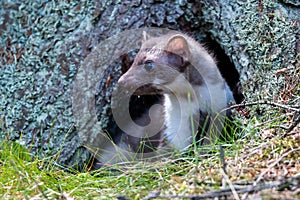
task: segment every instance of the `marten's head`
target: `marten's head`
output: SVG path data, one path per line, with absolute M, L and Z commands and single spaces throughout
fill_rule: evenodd
M 180 85 L 182 85 L 182 80 L 180 80 L 181 84 L 175 83 L 180 76 L 180 75 L 184 74 L 191 65 L 189 61 L 191 55 L 188 43 L 185 37 L 179 34 L 170 34 L 155 38 L 151 38 L 145 32 L 143 35 L 143 44 L 132 65 L 128 71 L 119 79 L 118 84 L 123 87 L 134 90 L 136 95 L 155 94 L 159 94 L 173 92 L 180 89 Z M 185 79 L 184 75 L 179 79 Z

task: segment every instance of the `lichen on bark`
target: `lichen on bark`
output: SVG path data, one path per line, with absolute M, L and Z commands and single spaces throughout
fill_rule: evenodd
M 277 1 L 238 1 L 220 0 L 218 1 L 205 1 L 203 9 L 203 17 L 209 28 L 209 32 L 221 45 L 224 50 L 231 58 L 240 74 L 246 96 L 251 100 L 260 99 L 267 99 L 271 100 L 278 95 L 278 84 L 283 84 L 285 81 L 278 81 L 273 71 L 283 68 L 288 68 L 292 71 L 297 70 L 297 48 L 296 50 L 297 37 L 299 37 L 299 27 L 300 19 L 299 15 L 291 15 L 300 8 L 289 7 Z
M 82 2 L 72 0 L 67 2 L 42 0 L 34 1 L 8 1 L 2 0 L 0 11 L 0 77 L 0 122 L 1 138 L 8 138 L 18 141 L 30 149 L 33 154 L 52 155 L 60 151 L 59 164 L 82 167 L 88 160 L 90 155 L 88 151 L 83 148 L 74 123 L 74 117 L 72 111 L 72 96 L 73 82 L 79 69 L 87 55 L 104 40 L 124 30 L 143 27 L 156 27 L 167 28 L 185 32 L 206 44 L 206 37 L 211 37 L 219 43 L 226 54 L 230 57 L 239 73 L 247 95 L 247 91 L 256 91 L 247 98 L 262 98 L 268 88 L 276 84 L 272 70 L 279 69 L 283 67 L 296 68 L 296 51 L 295 47 L 299 30 L 299 16 L 295 15 L 300 8 L 290 6 L 290 2 L 297 1 L 254 1 L 230 0 L 207 1 L 191 3 L 185 0 L 171 1 L 148 0 L 142 1 L 97 1 L 93 0 Z M 105 121 L 110 120 L 109 116 L 105 116 L 106 110 L 100 120 Z M 109 101 L 110 89 L 108 93 L 102 94 Z M 103 107 L 99 106 L 97 112 L 101 114 Z M 275 90 L 270 96 L 276 94 Z

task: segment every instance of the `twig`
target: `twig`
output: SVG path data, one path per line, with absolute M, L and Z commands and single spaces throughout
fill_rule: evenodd
M 282 108 L 289 110 L 294 111 L 296 112 L 294 116 L 296 116 L 296 118 L 291 125 L 287 127 L 288 126 L 279 125 L 275 127 L 277 127 L 281 128 L 285 130 L 286 130 L 286 132 L 283 136 L 283 137 L 287 136 L 287 134 L 293 130 L 300 122 L 300 109 L 296 109 L 300 106 L 294 105 L 296 106 L 289 106 L 273 102 L 267 101 L 256 101 L 258 102 L 244 103 L 240 104 L 236 104 L 232 105 L 228 108 L 226 109 L 233 109 L 248 106 L 258 105 L 263 104 L 269 105 Z
M 236 200 L 240 200 L 240 199 L 236 190 L 232 183 L 225 172 L 223 171 L 225 170 L 221 169 L 221 172 L 223 176 L 228 184 L 231 190 L 233 195 Z
M 175 198 L 199 200 L 204 199 L 211 198 L 215 198 L 223 196 L 227 196 L 232 195 L 232 189 L 230 188 L 226 188 L 220 190 L 198 195 L 159 195 L 159 193 L 149 195 L 148 197 L 144 198 L 144 200 L 157 199 L 155 198 L 164 199 L 175 199 Z M 239 188 L 235 188 L 237 194 L 253 193 L 254 192 L 260 191 L 277 187 L 280 188 L 283 186 L 286 187 L 292 185 L 295 180 L 300 182 L 300 174 L 296 175 L 283 181 L 269 182 L 264 184 L 258 185 L 247 186 Z
M 290 126 L 278 125 L 274 126 L 280 128 L 281 128 L 285 130 L 286 130 L 285 134 L 281 136 L 284 137 L 288 136 L 291 131 L 300 123 L 300 113 L 298 114 L 296 114 L 294 115 L 295 119 L 293 119 L 293 121 L 291 125 Z
M 300 146 L 299 148 L 293 149 L 285 153 L 278 159 L 273 163 L 264 171 L 261 173 L 253 184 L 254 186 L 262 179 L 264 175 L 276 165 L 285 157 L 294 152 L 300 150 Z
M 260 149 L 265 147 L 267 144 L 267 142 L 263 142 L 265 143 L 262 143 L 255 147 L 251 149 L 251 152 L 250 150 L 245 153 L 244 154 L 242 158 L 241 156 L 239 160 L 243 159 L 248 158 L 254 154 L 256 154 Z
M 223 169 L 222 171 L 225 175 L 227 174 L 226 169 L 226 165 L 225 158 L 224 154 L 223 147 L 222 145 L 219 145 L 220 154 L 221 164 Z M 226 186 L 226 180 L 225 176 L 223 176 L 222 181 L 222 188 L 225 188 Z
M 300 122 L 300 112 L 298 115 L 297 113 L 294 115 L 296 119 L 295 118 L 290 126 L 280 125 L 273 125 L 270 127 L 280 128 L 284 130 L 285 130 L 285 134 L 284 134 L 280 137 L 285 137 L 289 135 L 289 134 Z M 273 120 L 270 120 L 263 122 L 256 125 L 256 127 L 262 126 L 267 123 L 271 122 Z M 299 116 L 296 116 L 297 115 Z
M 273 106 L 282 108 L 293 111 L 298 112 L 300 112 L 300 109 L 295 108 L 290 106 L 285 105 L 265 100 L 266 101 L 260 101 L 248 103 L 236 104 L 232 105 L 227 109 L 232 109 L 246 106 L 261 105 L 263 105 L 264 104 Z
M 297 117 L 296 115 L 296 118 L 292 124 L 292 125 L 289 126 L 291 127 L 288 127 L 287 133 L 291 132 L 300 122 L 300 112 Z
M 223 146 L 221 145 L 219 146 L 220 150 L 220 156 L 221 162 L 223 169 L 224 173 L 227 174 L 226 169 L 226 165 L 227 165 L 225 161 L 224 151 L 223 150 Z
M 118 197 L 117 195 L 117 200 L 131 200 L 125 196 L 121 195 L 119 195 Z

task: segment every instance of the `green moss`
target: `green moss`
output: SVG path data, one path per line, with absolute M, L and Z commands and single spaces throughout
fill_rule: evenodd
M 121 1 L 89 1 L 81 2 L 75 1 L 61 2 L 40 0 L 36 1 L 8 1 L 2 0 L 0 11 L 0 71 L 1 75 L 0 84 L 0 115 L 4 123 L 0 128 L 4 132 L 9 132 L 10 139 L 16 141 L 20 140 L 21 132 L 23 132 L 22 144 L 31 150 L 32 155 L 38 154 L 42 157 L 46 155 L 52 155 L 60 151 L 63 156 L 58 160 L 64 165 L 69 163 L 73 166 L 79 163 L 83 166 L 89 153 L 83 151 L 74 124 L 74 118 L 72 114 L 72 91 L 73 81 L 85 57 L 103 40 L 123 30 L 148 26 L 162 27 L 167 26 L 176 29 L 188 23 L 193 24 L 192 28 L 186 26 L 185 30 L 193 29 L 199 31 L 199 16 L 191 4 L 184 1 L 173 2 L 169 1 L 146 1 L 142 3 L 138 1 L 125 2 Z M 109 118 L 106 114 L 110 107 L 106 105 L 98 109 L 100 113 L 106 112 L 101 118 L 103 126 L 108 122 Z M 110 92 L 106 92 L 104 98 L 110 97 Z M 167 20 L 171 24 L 165 24 Z
M 225 51 L 231 58 L 240 74 L 246 97 L 251 101 L 259 99 L 268 99 L 273 100 L 278 94 L 279 89 L 283 86 L 284 82 L 279 80 L 281 78 L 275 77 L 274 71 L 283 68 L 288 68 L 291 72 L 296 69 L 297 58 L 296 43 L 297 32 L 299 34 L 299 18 L 297 22 L 291 13 L 294 13 L 294 9 L 283 4 L 278 1 L 274 1 L 270 0 L 266 1 L 245 1 L 237 0 L 233 1 L 221 0 L 217 4 L 208 1 L 204 3 L 203 16 L 204 20 L 209 27 L 209 31 L 216 40 L 221 44 Z

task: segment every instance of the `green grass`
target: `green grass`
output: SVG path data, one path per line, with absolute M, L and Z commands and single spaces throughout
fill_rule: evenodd
M 271 137 L 264 138 L 264 134 L 273 129 L 283 118 L 266 116 L 262 118 L 253 117 L 239 122 L 238 137 L 229 137 L 229 140 L 219 140 L 216 145 L 197 148 L 193 144 L 188 153 L 152 162 L 138 162 L 104 167 L 95 171 L 90 171 L 86 169 L 82 172 L 71 170 L 64 170 L 54 162 L 58 155 L 41 158 L 31 157 L 25 148 L 16 142 L 4 141 L 0 143 L 0 199 L 115 199 L 122 194 L 131 199 L 142 199 L 154 191 L 160 191 L 160 195 L 172 195 L 177 194 L 182 195 L 201 194 L 220 189 L 222 185 L 223 176 L 221 172 L 222 166 L 220 156 L 219 145 L 223 146 L 227 168 L 227 174 L 231 182 L 247 181 L 252 182 L 273 163 L 279 161 L 277 165 L 265 175 L 263 181 L 273 181 L 274 177 L 281 178 L 283 173 L 287 173 L 283 177 L 290 177 L 298 173 L 300 168 L 300 151 L 296 151 L 278 160 L 284 153 L 300 147 L 300 140 L 296 138 L 297 134 L 293 134 L 289 137 L 279 137 L 285 132 L 278 128 Z
M 147 196 L 152 190 L 163 190 L 176 192 L 188 192 L 188 187 L 184 184 L 179 182 L 187 178 L 191 180 L 195 179 L 199 174 L 195 169 L 195 158 L 191 156 L 186 156 L 175 160 L 167 159 L 150 163 L 144 162 L 130 163 L 120 166 L 116 166 L 105 167 L 95 171 L 91 172 L 64 171 L 53 165 L 54 160 L 51 157 L 42 159 L 35 158 L 31 158 L 26 149 L 17 143 L 5 141 L 1 143 L 0 154 L 0 181 L 1 185 L 0 193 L 4 199 L 30 199 L 34 198 L 41 199 L 57 199 L 66 196 L 72 197 L 78 199 L 111 198 L 115 198 L 119 195 L 125 195 L 131 198 L 136 199 Z M 201 155 L 204 159 L 199 165 L 203 166 L 206 165 L 219 165 L 219 160 L 217 151 L 209 155 Z M 173 181 L 182 186 L 174 186 Z

